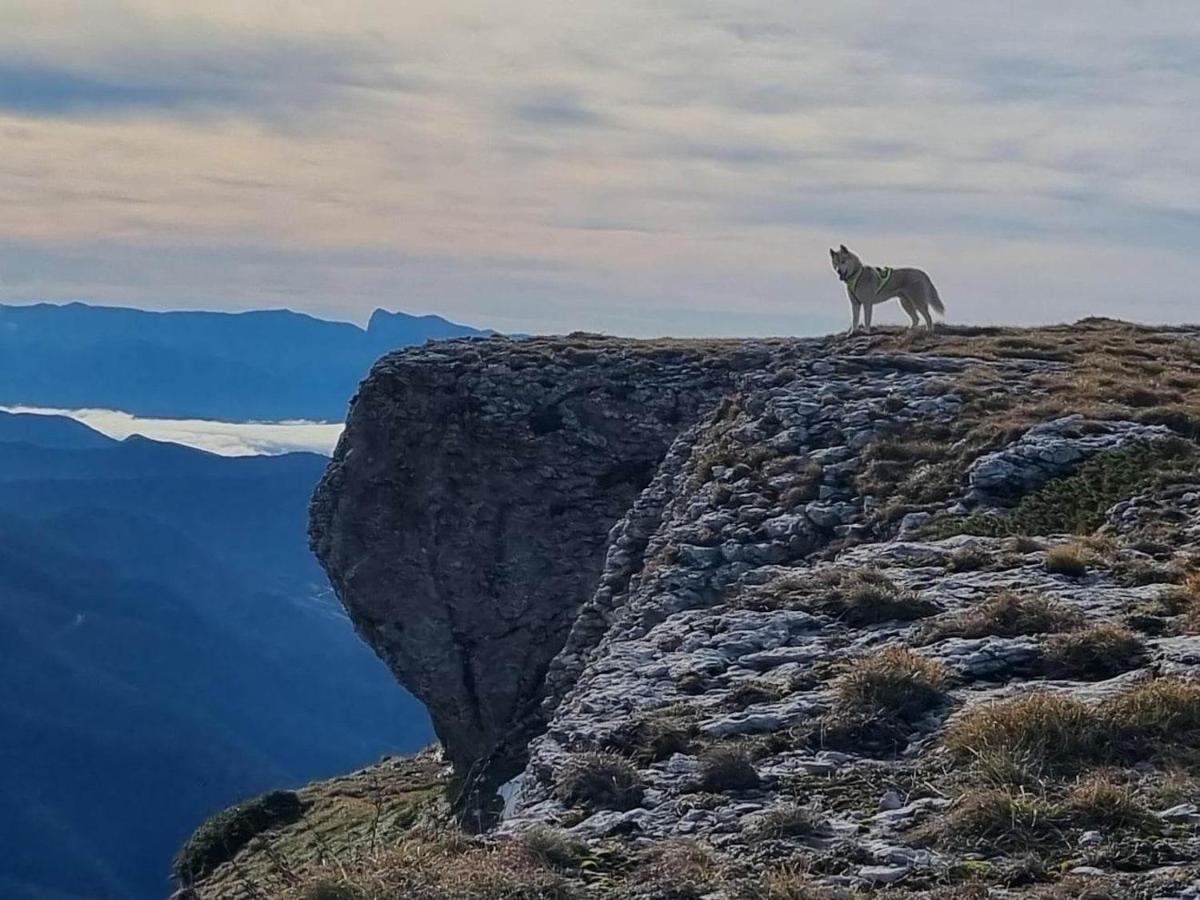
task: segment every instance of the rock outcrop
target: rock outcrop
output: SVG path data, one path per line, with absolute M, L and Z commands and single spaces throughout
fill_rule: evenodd
M 1196 332 L 1093 321 L 1066 329 L 947 329 L 938 334 L 747 342 L 636 342 L 594 337 L 449 343 L 384 358 L 353 402 L 348 428 L 312 506 L 312 543 L 362 634 L 430 709 L 457 777 L 504 801 L 498 827 L 471 842 L 443 840 L 440 829 L 389 836 L 389 852 L 301 863 L 303 874 L 263 875 L 258 890 L 290 897 L 322 878 L 355 896 L 419 885 L 432 897 L 531 896 L 768 900 L 883 890 L 896 897 L 1200 897 L 1196 743 L 1200 741 L 1200 351 Z M 279 868 L 269 835 L 212 877 Z M 282 836 L 294 851 L 300 824 Z
M 389 355 L 375 364 L 352 403 L 344 435 L 311 504 L 311 543 L 360 633 L 408 689 L 425 702 L 450 759 L 464 776 L 481 760 L 504 755 L 501 743 L 537 708 L 548 664 L 560 649 L 582 603 L 592 595 L 605 555 L 608 533 L 651 480 L 675 437 L 725 394 L 736 371 L 764 364 L 769 352 L 764 344 L 637 343 L 580 335 L 572 338 L 448 342 Z

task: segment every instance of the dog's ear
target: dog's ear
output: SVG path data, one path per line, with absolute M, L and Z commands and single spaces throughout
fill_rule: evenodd
M 829 251 L 831 258 L 836 259 L 837 257 L 837 251 L 831 248 Z
M 841 252 L 845 253 L 849 252 L 845 244 L 841 244 L 840 247 Z

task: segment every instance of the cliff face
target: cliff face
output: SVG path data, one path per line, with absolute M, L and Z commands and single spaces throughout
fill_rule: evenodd
M 563 643 L 579 608 L 592 595 L 604 558 L 608 530 L 623 516 L 652 477 L 673 439 L 726 391 L 735 370 L 761 364 L 767 351 L 756 346 L 626 342 L 583 336 L 573 339 L 453 342 L 389 355 L 372 369 L 351 406 L 344 436 L 312 502 L 311 543 L 362 636 L 388 664 L 402 683 L 427 704 L 441 742 L 461 775 L 495 752 L 500 741 L 537 708 L 547 667 Z
M 437 842 L 415 831 L 385 855 L 359 857 L 354 870 L 319 860 L 277 887 L 285 897 L 322 878 L 364 893 L 418 885 L 432 897 L 533 896 L 763 900 L 887 887 L 891 896 L 1196 897 L 1200 876 L 1197 745 L 1200 741 L 1200 348 L 1195 329 L 1151 329 L 1095 320 L 1053 330 L 945 329 L 938 333 L 768 342 L 631 342 L 596 338 L 448 344 L 381 360 L 355 400 L 347 432 L 313 503 L 313 543 L 362 633 L 431 709 L 459 775 L 480 774 L 485 788 L 506 778 L 501 826 L 481 842 Z

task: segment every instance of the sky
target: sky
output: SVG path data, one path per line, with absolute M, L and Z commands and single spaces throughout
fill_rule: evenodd
M 874 265 L 920 265 L 934 277 L 952 322 L 1032 324 L 1106 315 L 1152 322 L 1200 320 L 1196 253 L 1200 246 L 1200 20 L 1193 0 L 899 0 L 818 4 L 755 0 L 505 0 L 342 0 L 339 4 L 265 0 L 0 0 L 0 302 L 82 300 L 157 308 L 235 309 L 285 307 L 362 323 L 374 307 L 438 314 L 475 325 L 522 332 L 604 331 L 628 335 L 812 334 L 846 326 L 849 310 L 826 249 L 844 242 Z M 877 315 L 883 322 L 907 322 L 896 304 Z

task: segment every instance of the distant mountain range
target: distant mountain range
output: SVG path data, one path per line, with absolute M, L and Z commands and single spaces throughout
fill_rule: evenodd
M 442 338 L 480 336 L 490 333 L 432 316 L 415 316 L 376 310 L 365 329 L 349 323 L 328 321 L 285 310 L 232 313 L 200 312 L 158 312 L 72 303 L 65 305 L 0 306 L 0 406 L 26 405 L 65 409 L 92 407 L 118 409 L 145 416 L 210 418 L 230 421 L 296 419 L 341 421 L 357 384 L 378 357 L 389 350 Z
M 387 752 L 411 751 L 432 740 L 426 714 L 355 635 L 305 545 L 307 499 L 327 460 L 314 454 L 229 458 L 136 437 L 116 442 L 70 419 L 0 413 L 0 896 L 14 900 L 165 897 L 172 853 L 204 816 L 255 792 L 350 770 Z M 256 360 L 285 357 L 273 325 L 308 335 L 308 352 L 317 353 L 317 334 L 339 333 L 342 326 L 268 313 L 262 321 Z M 105 316 L 88 343 L 80 330 L 76 345 L 93 362 L 103 356 L 100 349 L 126 345 L 130 354 L 157 347 L 165 364 L 172 345 L 150 328 L 136 351 Z M 43 400 L 54 403 L 129 403 L 98 378 L 91 393 L 60 371 L 46 380 Z M 233 391 L 206 410 L 223 415 L 264 413 L 250 389 Z M 230 327 L 224 317 L 194 319 L 193 349 L 204 345 L 203 330 Z M 0 322 L 28 323 L 58 314 L 4 310 Z M 8 343 L 0 350 L 0 387 L 12 392 Z M 143 400 L 159 413 L 179 414 L 180 405 L 154 406 L 152 385 L 144 385 Z M 218 357 L 195 350 L 194 379 Z M 270 367 L 257 363 L 237 369 L 246 378 L 261 378 Z M 78 324 L 92 314 L 69 308 L 61 313 Z M 44 359 L 52 342 L 27 338 Z M 162 323 L 173 318 L 133 315 L 131 321 Z M 87 381 L 86 367 L 76 360 L 73 377 Z M 58 342 L 59 363 L 68 358 L 67 339 Z M 191 413 L 201 413 L 204 397 L 194 394 Z M 313 415 L 298 399 L 292 415 Z M 8 395 L 21 402 L 32 402 L 29 392 Z

